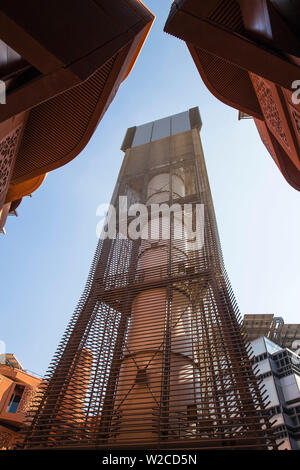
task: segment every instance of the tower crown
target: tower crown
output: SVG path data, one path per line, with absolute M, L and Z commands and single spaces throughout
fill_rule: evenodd
M 201 130 L 202 124 L 199 109 L 197 106 L 186 111 L 160 119 L 143 124 L 139 126 L 132 127 L 128 129 L 121 148 L 124 152 L 129 148 L 135 147 L 168 137 L 183 133 L 195 128 Z

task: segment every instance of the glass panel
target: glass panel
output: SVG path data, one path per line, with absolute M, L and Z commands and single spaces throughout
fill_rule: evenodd
M 7 412 L 12 413 L 16 413 L 22 396 L 24 389 L 24 387 L 23 387 L 16 385 L 13 393 L 12 394 L 6 410 Z

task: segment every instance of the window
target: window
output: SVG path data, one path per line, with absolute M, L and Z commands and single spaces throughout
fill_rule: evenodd
M 20 402 L 21 400 L 22 395 L 24 391 L 24 387 L 19 385 L 16 385 L 12 394 L 9 401 L 6 411 L 10 413 L 16 413 Z

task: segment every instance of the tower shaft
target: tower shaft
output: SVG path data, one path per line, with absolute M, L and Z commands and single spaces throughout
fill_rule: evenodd
M 184 113 L 128 130 L 123 145 L 125 157 L 111 203 L 121 212 L 120 202 L 127 196 L 128 218 L 126 223 L 117 223 L 116 237 L 99 241 L 86 287 L 48 372 L 48 382 L 36 406 L 35 416 L 25 442 L 25 448 L 211 448 L 268 449 L 275 445 L 260 389 L 251 364 L 249 348 L 223 263 L 214 210 L 200 137 L 201 122 L 198 107 Z M 148 215 L 139 225 L 133 217 L 135 204 L 142 204 Z M 173 209 L 171 218 L 165 211 L 151 212 L 153 204 L 163 204 Z M 141 237 L 130 236 L 133 227 L 138 225 Z M 193 219 L 192 238 L 186 222 Z M 204 207 L 204 216 L 198 225 L 197 216 Z M 72 398 L 76 404 L 72 411 Z

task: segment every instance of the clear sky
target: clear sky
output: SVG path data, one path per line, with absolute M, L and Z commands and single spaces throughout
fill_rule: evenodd
M 24 198 L 18 209 L 19 217 L 9 217 L 6 227 L 7 234 L 1 237 L 1 274 L 0 293 L 2 314 L 0 336 L 7 346 L 7 352 L 14 352 L 25 368 L 41 375 L 45 372 L 84 287 L 97 242 L 96 226 L 99 219 L 96 215 L 97 206 L 110 200 L 123 157 L 120 147 L 127 128 L 187 110 L 198 105 L 204 123 L 201 133 L 226 267 L 241 313 L 273 313 L 284 318 L 286 322 L 299 322 L 300 253 L 299 248 L 300 219 L 299 214 L 300 194 L 288 185 L 263 145 L 251 120 L 238 121 L 238 112 L 219 102 L 205 87 L 184 43 L 164 33 L 163 29 L 172 0 L 143 0 L 158 17 L 132 73 L 120 88 L 114 100 L 86 148 L 77 158 L 65 166 L 50 173 L 41 187 L 31 197 Z

